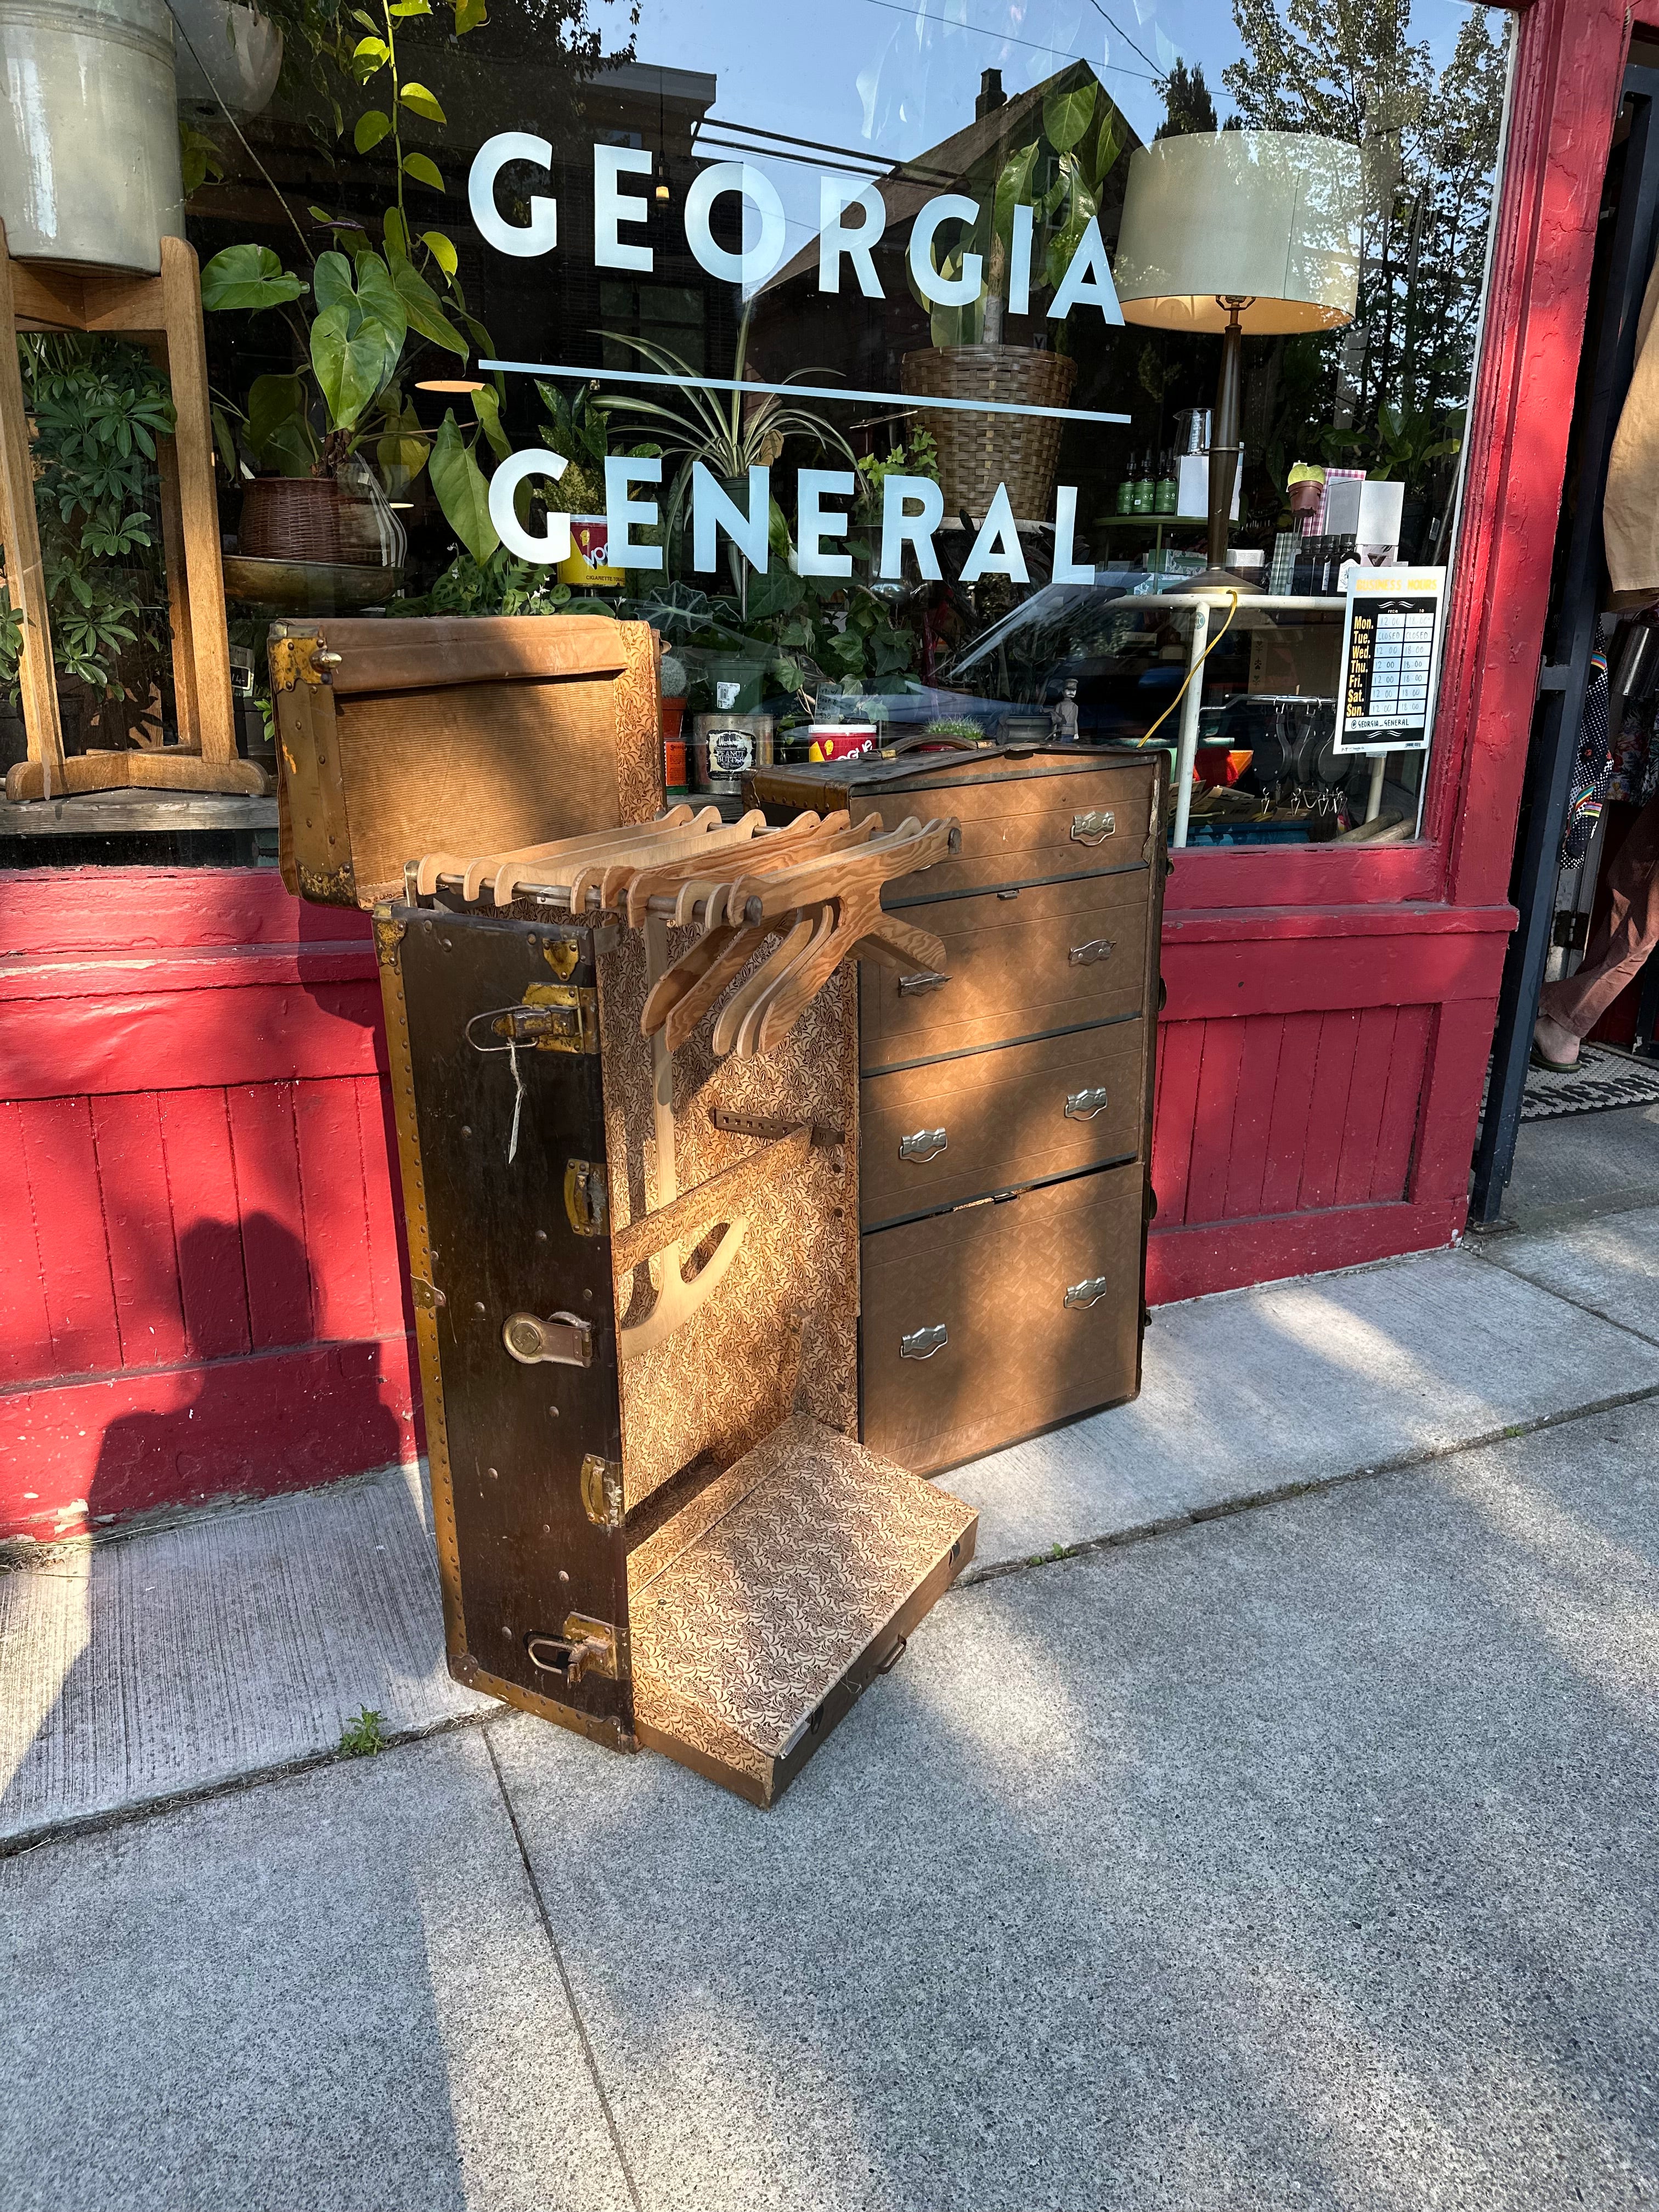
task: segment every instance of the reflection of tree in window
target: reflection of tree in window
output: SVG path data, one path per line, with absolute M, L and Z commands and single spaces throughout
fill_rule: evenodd
M 1504 46 L 1480 9 L 1466 20 L 1447 66 L 1437 71 L 1428 40 L 1412 39 L 1412 0 L 1308 9 L 1288 0 L 1233 0 L 1245 55 L 1223 76 L 1245 126 L 1341 138 L 1361 147 L 1364 158 L 1365 205 L 1358 314 L 1348 331 L 1253 344 L 1245 432 L 1281 494 L 1287 466 L 1299 459 L 1364 468 L 1371 477 L 1404 478 L 1407 486 L 1401 552 L 1419 558 L 1440 550 L 1462 434 L 1485 280 L 1488 223 L 1504 85 Z

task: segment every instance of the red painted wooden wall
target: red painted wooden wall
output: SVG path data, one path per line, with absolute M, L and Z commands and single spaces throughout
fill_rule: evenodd
M 83 871 L 0 876 L 0 1534 L 61 1534 L 159 1505 L 305 1486 L 407 1458 L 414 1448 L 411 1346 L 383 1087 L 378 981 L 364 920 L 302 908 L 270 872 Z
M 415 1446 L 411 1348 L 384 1101 L 377 978 L 365 923 L 352 915 L 301 908 L 269 873 L 89 872 L 0 878 L 0 1530 L 48 1534 L 162 1504 L 309 1484 L 398 1460 Z M 1505 904 L 1599 197 L 1627 39 L 1622 0 L 1536 0 L 1523 19 L 1496 237 L 1489 324 L 1470 421 L 1468 478 L 1424 839 L 1385 851 L 1186 852 L 1168 887 L 1153 1177 L 1161 1206 L 1149 1259 L 1152 1302 L 1446 1243 L 1459 1231 L 1510 909 Z M 1637 20 L 1659 21 L 1659 0 L 1638 0 Z

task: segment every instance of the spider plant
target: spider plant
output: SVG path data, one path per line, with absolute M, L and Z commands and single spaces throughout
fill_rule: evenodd
M 668 457 L 678 457 L 681 463 L 669 493 L 666 519 L 671 537 L 681 532 L 690 497 L 694 464 L 701 461 L 728 489 L 746 487 L 750 467 L 775 464 L 789 436 L 805 437 L 819 447 L 832 447 L 855 468 L 857 459 L 845 437 L 824 416 L 801 405 L 787 404 L 782 393 L 741 389 L 720 393 L 702 388 L 697 371 L 679 355 L 653 343 L 614 331 L 595 333 L 629 349 L 666 380 L 683 387 L 683 404 L 675 404 L 627 395 L 607 395 L 604 405 L 613 418 L 638 420 Z M 737 337 L 732 381 L 742 387 L 753 307 L 745 309 Z M 749 569 L 734 548 L 728 548 L 733 580 L 746 618 Z M 784 380 L 785 384 L 831 373 L 802 367 Z M 775 522 L 782 520 L 774 502 Z

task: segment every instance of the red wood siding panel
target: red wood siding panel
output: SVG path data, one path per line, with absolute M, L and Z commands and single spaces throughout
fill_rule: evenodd
M 1340 1207 L 1210 1225 L 1169 1229 L 1155 1224 L 1148 1249 L 1147 1302 L 1156 1306 L 1222 1290 L 1290 1278 L 1449 1245 L 1467 1219 L 1467 1202 L 1441 1200 Z
M 1204 1039 L 1201 1024 L 1161 1024 L 1158 1048 L 1159 1069 L 1158 1103 L 1153 1136 L 1152 1176 L 1158 1206 L 1158 1220 L 1176 1224 L 1186 1219 L 1188 1179 L 1191 1159 Z
M 120 1361 L 120 1343 L 108 1246 L 105 1232 L 89 1103 L 85 1097 L 33 1102 L 21 1109 L 21 1166 L 33 1195 L 35 1235 L 50 1328 L 52 1373 L 63 1375 L 117 1367 Z
M 229 1092 L 228 1101 L 237 1170 L 240 1227 L 252 1349 L 262 1350 L 309 1342 L 314 1337 L 310 1273 L 306 1247 L 295 1112 L 294 1084 L 240 1086 Z
M 46 1297 L 45 1277 L 33 1218 L 33 1194 L 23 1158 L 23 1109 L 14 1103 L 0 1103 L 0 1382 L 51 1373 L 52 1367 L 52 1332 Z
M 1391 1007 L 1175 1024 L 1160 1031 L 1160 1050 L 1174 1071 L 1155 1127 L 1152 1173 L 1160 1198 L 1159 1228 L 1255 1219 L 1403 1198 L 1425 1066 L 1431 1009 Z
M 1277 1077 L 1285 1025 L 1282 1017 L 1260 1017 L 1240 1024 L 1243 1033 L 1223 1212 L 1229 1217 L 1247 1217 L 1260 1213 L 1277 1103 Z
M 301 1180 L 311 1260 L 313 1307 L 316 1335 L 319 1340 L 343 1340 L 367 1334 L 373 1329 L 375 1304 L 357 1102 L 352 1084 L 301 1082 L 296 1088 L 296 1113 Z
M 1432 1020 L 1432 1010 L 1421 1006 L 1398 1009 L 1394 1045 L 1378 1135 L 1370 1197 L 1378 1200 L 1405 1196 L 1416 1133 Z
M 203 1361 L 228 1357 L 251 1350 L 248 1305 L 228 1101 L 222 1089 L 166 1092 L 160 1100 L 162 1139 L 173 1201 L 179 1283 L 189 1352 Z
M 92 1101 L 100 1199 L 111 1258 L 123 1366 L 141 1367 L 174 1363 L 187 1356 L 170 1189 L 163 1150 L 159 1098 L 151 1093 L 101 1097 Z
M 275 871 L 143 868 L 66 872 L 49 869 L 11 872 L 0 877 L 0 955 L 158 949 L 170 954 L 182 948 L 329 944 L 368 945 L 373 939 L 369 917 L 354 909 L 307 906 L 289 894 Z
M 0 1393 L 0 1534 L 49 1538 L 156 1507 L 196 1503 L 240 1493 L 276 1494 L 406 1461 L 415 1451 L 412 1341 L 402 1335 L 341 1345 L 313 1345 L 195 1365 L 136 1371 Z
M 1243 1050 L 1245 1024 L 1230 1020 L 1203 1024 L 1203 1047 L 1184 1216 L 1188 1221 L 1217 1219 L 1222 1216 L 1231 1164 L 1236 1107 Z
M 1257 1211 L 1266 1215 L 1292 1212 L 1297 1201 L 1323 1017 L 1315 1012 L 1285 1016 L 1274 1083 L 1270 1142 Z

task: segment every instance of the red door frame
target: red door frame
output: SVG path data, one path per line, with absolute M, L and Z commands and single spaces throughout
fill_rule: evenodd
M 1168 891 L 1164 967 L 1169 989 L 1154 1170 L 1161 1210 L 1149 1257 L 1152 1301 L 1434 1246 L 1459 1233 L 1504 947 L 1516 917 L 1506 902 L 1602 181 L 1629 39 L 1623 0 L 1533 0 L 1521 13 L 1497 214 L 1486 320 L 1470 414 L 1466 479 L 1422 841 L 1373 854 L 1340 848 L 1182 854 Z M 1415 1101 L 1402 1109 L 1392 1087 L 1372 1120 L 1382 1073 L 1420 1053 Z M 1290 1190 L 1285 1151 L 1304 1158 L 1297 1201 L 1273 1210 L 1257 1202 L 1264 1189 Z M 1335 1181 L 1316 1172 L 1334 1120 L 1343 1126 Z M 1403 1187 L 1394 1181 L 1407 1111 L 1412 1115 Z M 1205 1161 L 1196 1219 L 1190 1203 L 1193 1162 Z M 1638 21 L 1659 15 L 1659 0 L 1640 0 Z
M 319 1482 L 398 1458 L 415 1443 L 413 1364 L 386 1121 L 376 970 L 361 917 L 298 906 L 270 874 L 137 870 L 26 873 L 0 880 L 0 1532 L 47 1536 L 156 1507 Z M 1459 1231 L 1504 945 L 1515 917 L 1504 901 L 1528 735 L 1595 223 L 1628 37 L 1623 0 L 1532 0 L 1520 27 L 1424 839 L 1383 851 L 1184 852 L 1168 887 L 1155 1182 L 1162 1206 L 1148 1263 L 1152 1302 L 1447 1243 Z M 1637 20 L 1659 21 L 1659 0 L 1638 0 Z

